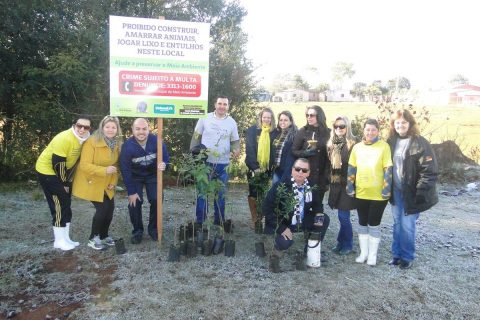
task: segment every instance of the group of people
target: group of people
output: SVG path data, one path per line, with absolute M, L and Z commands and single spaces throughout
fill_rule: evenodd
M 149 122 L 142 118 L 135 119 L 132 125 L 132 136 L 122 146 L 122 131 L 117 117 L 107 116 L 101 120 L 97 130 L 90 136 L 92 121 L 88 115 L 80 115 L 75 120 L 71 128 L 56 135 L 40 155 L 36 163 L 37 174 L 51 212 L 54 237 L 54 247 L 67 251 L 79 246 L 79 242 L 70 239 L 70 225 L 72 220 L 71 199 L 72 194 L 79 198 L 91 201 L 95 209 L 92 221 L 91 231 L 87 245 L 96 250 L 115 245 L 114 240 L 109 234 L 109 229 L 114 213 L 114 197 L 120 171 L 128 193 L 128 208 L 131 222 L 133 226 L 132 243 L 140 243 L 143 235 L 142 210 L 144 185 L 147 193 L 147 199 L 150 204 L 150 214 L 148 226 L 148 232 L 152 239 L 157 240 L 156 208 L 157 204 L 157 170 L 165 170 L 170 159 L 165 144 L 163 146 L 163 159 L 157 167 L 157 138 L 149 132 Z
M 276 119 L 270 107 L 260 110 L 256 123 L 246 130 L 246 164 L 248 168 L 247 178 L 249 185 L 248 200 L 253 226 L 265 217 L 264 233 L 276 235 L 271 256 L 277 261 L 292 244 L 294 232 L 317 233 L 320 241 L 324 239 L 330 220 L 323 207 L 324 194 L 329 190 L 328 205 L 337 210 L 340 227 L 333 251 L 343 256 L 353 253 L 353 231 L 350 216 L 352 210 L 357 209 L 359 224 L 357 228 L 360 253 L 355 262 L 376 265 L 381 233 L 379 225 L 389 200 L 391 204 L 394 220 L 391 265 L 398 265 L 403 269 L 411 268 L 415 257 L 416 221 L 421 213 L 439 202 L 436 189 L 438 168 L 431 146 L 419 133 L 419 129 L 414 117 L 408 110 L 402 109 L 392 115 L 388 140 L 381 140 L 379 123 L 374 119 L 368 119 L 363 126 L 363 138 L 354 137 L 349 119 L 345 116 L 337 116 L 329 129 L 324 112 L 320 106 L 306 107 L 306 125 L 298 129 L 290 112 L 282 111 Z M 56 248 L 69 251 L 80 244 L 70 239 L 71 207 L 71 195 L 91 201 L 95 209 L 88 245 L 97 251 L 115 243 L 109 232 L 114 210 L 114 197 L 120 171 L 128 193 L 128 209 L 133 228 L 131 241 L 135 244 L 142 242 L 143 233 L 142 210 L 144 186 L 150 207 L 148 233 L 153 240 L 158 240 L 156 215 L 157 207 L 157 170 L 165 170 L 170 162 L 166 144 L 162 146 L 163 159 L 157 164 L 157 137 L 149 132 L 149 122 L 143 118 L 134 119 L 132 126 L 132 136 L 122 144 L 122 134 L 118 118 L 110 116 L 103 118 L 95 132 L 90 137 L 91 119 L 87 116 L 78 116 L 71 128 L 56 135 L 37 160 L 36 171 L 50 208 Z M 225 219 L 225 197 L 230 159 L 240 155 L 240 139 L 236 121 L 228 114 L 229 102 L 228 97 L 220 96 L 215 103 L 215 110 L 197 122 L 191 141 L 190 149 L 207 149 L 206 165 L 211 169 L 210 178 L 219 180 L 222 186 L 214 204 L 214 223 L 219 224 Z M 208 200 L 205 195 L 198 194 L 195 219 L 202 224 L 208 215 Z M 260 196 L 263 200 L 259 208 L 258 201 Z
M 272 184 L 263 201 L 262 213 L 265 217 L 265 233 L 275 234 L 274 246 L 271 256 L 271 262 L 277 263 L 282 255 L 293 243 L 293 233 L 303 231 L 306 246 L 309 233 L 317 233 L 320 241 L 324 239 L 330 220 L 323 207 L 324 193 L 329 190 L 328 205 L 337 211 L 340 226 L 336 244 L 331 250 L 341 256 L 353 253 L 353 231 L 350 215 L 352 210 L 357 209 L 359 224 L 357 228 L 360 253 L 354 261 L 374 266 L 377 262 L 377 254 L 381 237 L 380 223 L 386 206 L 390 200 L 394 220 L 391 265 L 398 266 L 402 269 L 412 268 L 415 256 L 416 222 L 420 213 L 430 208 L 438 202 L 436 187 L 438 169 L 435 156 L 429 143 L 419 133 L 419 129 L 414 117 L 407 109 L 401 109 L 392 115 L 388 139 L 384 142 L 380 136 L 380 126 L 376 119 L 368 119 L 363 126 L 363 135 L 360 139 L 354 136 L 349 118 L 340 115 L 334 119 L 331 128 L 327 127 L 325 114 L 319 105 L 306 108 L 306 125 L 297 130 L 289 111 L 279 113 L 276 129 L 273 111 L 267 107 L 259 113 L 257 124 L 248 129 L 246 143 L 246 161 L 249 171 L 249 205 L 253 221 L 259 220 L 253 201 L 258 195 L 258 180 L 252 179 L 257 175 L 261 175 L 263 181 L 272 180 Z M 278 270 L 277 266 L 271 266 L 271 270 Z
M 70 239 L 70 224 L 72 219 L 71 202 L 72 195 L 92 202 L 95 209 L 88 246 L 96 250 L 101 250 L 116 243 L 109 233 L 109 229 L 114 213 L 114 197 L 120 172 L 128 194 L 128 211 L 133 228 L 131 240 L 132 244 L 140 244 L 143 238 L 144 228 L 142 218 L 143 190 L 145 189 L 150 208 L 148 226 L 148 234 L 154 241 L 158 241 L 157 218 L 157 170 L 165 171 L 169 163 L 169 155 L 165 143 L 162 144 L 162 159 L 157 166 L 157 137 L 151 133 L 148 121 L 143 118 L 136 118 L 131 125 L 132 136 L 123 143 L 119 118 L 107 115 L 100 122 L 97 130 L 91 135 L 92 121 L 88 115 L 79 115 L 70 128 L 56 135 L 40 155 L 36 163 L 36 172 L 51 212 L 54 235 L 54 247 L 66 251 L 74 248 L 80 244 Z M 237 157 L 240 153 L 240 141 L 236 122 L 228 114 L 229 102 L 227 97 L 222 96 L 217 98 L 214 111 L 198 121 L 192 139 L 192 146 L 200 144 L 210 151 L 207 163 L 212 169 L 211 178 L 222 180 L 222 189 L 215 204 L 215 221 L 218 225 L 224 219 L 225 205 L 224 195 L 228 179 L 227 168 L 231 154 Z M 197 202 L 197 221 L 201 223 L 206 219 L 208 206 L 204 195 L 199 195 Z

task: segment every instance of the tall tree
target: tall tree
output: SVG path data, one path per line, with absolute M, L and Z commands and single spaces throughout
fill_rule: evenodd
M 465 84 L 469 84 L 469 80 L 464 75 L 460 74 L 456 74 L 452 76 L 449 82 L 451 86 L 456 86 Z
M 292 83 L 293 81 L 293 86 L 295 89 L 308 90 L 310 89 L 310 84 L 300 75 L 296 74 L 293 76 Z
M 353 88 L 350 92 L 350 93 L 353 97 L 357 97 L 360 101 L 365 101 L 365 97 L 367 90 L 367 84 L 363 82 L 357 82 L 353 84 Z
M 0 16 L 0 69 L 2 80 L 0 84 L 0 177 L 7 179 L 17 179 L 31 174 L 36 157 L 54 135 L 69 126 L 74 115 L 80 113 L 90 113 L 100 118 L 109 112 L 109 96 L 108 16 L 113 15 L 152 18 L 163 16 L 167 19 L 206 22 L 211 23 L 211 34 L 209 106 L 213 108 L 213 101 L 218 93 L 222 93 L 230 97 L 232 104 L 231 111 L 241 127 L 251 119 L 254 109 L 250 107 L 250 97 L 253 86 L 251 62 L 244 57 L 247 38 L 240 25 L 247 12 L 236 3 L 224 0 L 109 0 L 86 1 L 78 0 L 35 1 L 12 1 L 0 0 L 1 7 Z M 178 120 L 166 121 L 167 130 L 164 136 L 174 152 L 185 151 L 193 131 L 194 120 L 183 120 L 182 125 L 177 125 Z
M 332 68 L 332 79 L 335 84 L 336 84 L 338 88 L 342 88 L 345 78 L 352 78 L 355 73 L 355 71 L 353 68 L 353 63 L 343 62 L 337 62 Z
M 325 93 L 325 92 L 330 90 L 330 84 L 328 83 L 319 83 L 315 88 L 316 91 L 323 93 Z

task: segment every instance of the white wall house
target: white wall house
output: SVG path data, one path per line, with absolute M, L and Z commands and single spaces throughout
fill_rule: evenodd
M 305 90 L 295 89 L 287 89 L 289 90 L 284 90 L 279 92 L 273 97 L 273 101 L 293 102 L 314 101 L 319 101 L 319 93 L 317 92 L 313 92 Z
M 326 93 L 326 97 L 327 101 L 332 102 L 349 102 L 354 101 L 354 97 L 350 94 L 350 89 L 333 89 L 335 90 L 330 90 Z

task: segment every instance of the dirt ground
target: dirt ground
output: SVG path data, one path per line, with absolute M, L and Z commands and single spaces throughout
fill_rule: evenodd
M 33 185 L 17 192 L 5 185 L 0 193 L 0 311 L 5 318 L 26 319 L 290 319 L 480 319 L 480 279 L 480 192 L 478 188 L 466 190 L 451 186 L 440 186 L 440 203 L 419 218 L 417 239 L 418 257 L 413 268 L 405 271 L 388 265 L 392 233 L 392 220 L 390 208 L 386 209 L 382 223 L 382 239 L 377 267 L 354 263 L 355 255 L 341 256 L 329 252 L 335 243 L 338 226 L 336 215 L 327 207 L 332 223 L 322 245 L 328 260 L 321 268 L 296 271 L 293 265 L 295 253 L 302 250 L 301 236 L 282 261 L 283 273 L 275 274 L 268 271 L 268 257 L 260 258 L 255 255 L 254 242 L 264 241 L 267 251 L 271 249 L 272 238 L 255 234 L 249 227 L 249 215 L 246 198 L 247 192 L 245 185 L 230 184 L 226 217 L 234 220 L 234 233 L 227 236 L 236 242 L 235 257 L 221 255 L 189 257 L 182 256 L 179 262 L 167 262 L 169 247 L 173 240 L 173 230 L 194 217 L 193 194 L 191 189 L 168 187 L 165 191 L 164 216 L 164 237 L 161 247 L 146 236 L 140 245 L 130 245 L 131 228 L 127 213 L 125 192 L 117 193 L 115 214 L 111 229 L 111 236 L 125 239 L 127 254 L 117 255 L 114 248 L 99 252 L 86 246 L 94 210 L 89 202 L 73 199 L 72 239 L 82 242 L 79 247 L 69 252 L 54 249 L 48 209 L 39 188 Z M 352 219 L 355 229 L 358 221 L 354 212 Z

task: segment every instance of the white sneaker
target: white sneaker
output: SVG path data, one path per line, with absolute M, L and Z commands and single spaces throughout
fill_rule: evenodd
M 100 236 L 95 236 L 94 238 L 89 240 L 88 245 L 90 247 L 93 249 L 97 250 L 101 250 L 105 249 L 105 247 L 102 243 L 99 237 Z

